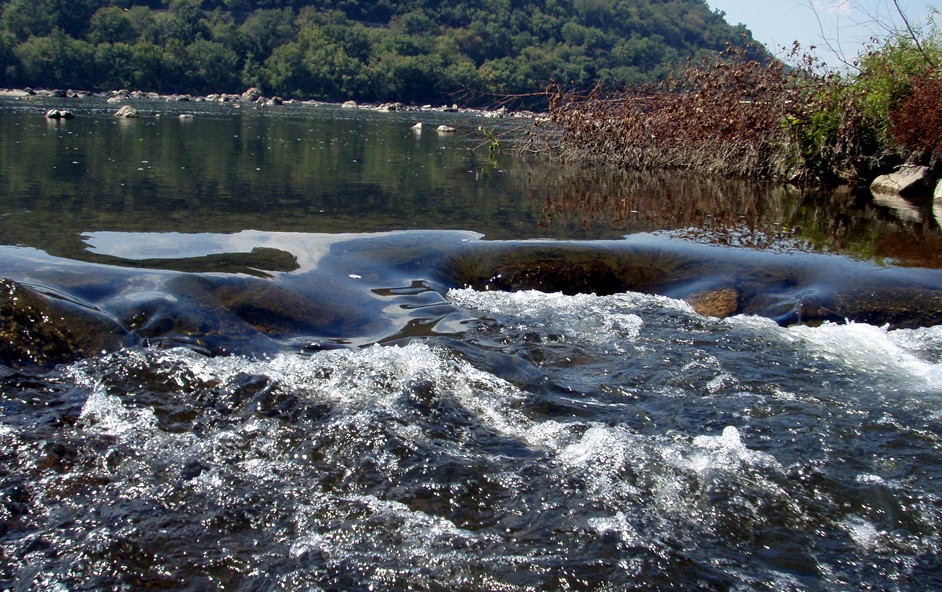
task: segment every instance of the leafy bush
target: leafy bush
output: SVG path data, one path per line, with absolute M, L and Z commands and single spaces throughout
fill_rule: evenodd
M 774 177 L 782 175 L 780 153 L 786 137 L 782 121 L 798 119 L 795 108 L 801 97 L 801 88 L 793 83 L 793 77 L 778 62 L 747 59 L 748 50 L 729 46 L 725 52 L 686 69 L 683 74 L 649 89 L 630 89 L 607 95 L 600 88 L 586 96 L 565 92 L 557 85 L 550 88 L 550 119 L 562 133 L 555 137 L 554 147 L 569 157 L 602 161 L 635 170 L 671 168 L 693 169 L 700 172 L 751 177 Z
M 908 149 L 932 153 L 936 156 L 942 155 L 942 68 L 937 67 L 914 79 L 911 91 L 900 102 L 898 106 L 891 114 L 891 132 L 895 141 Z
M 630 169 L 680 168 L 733 176 L 780 179 L 800 183 L 866 183 L 877 173 L 902 161 L 912 149 L 942 155 L 942 40 L 934 27 L 924 36 L 896 35 L 861 57 L 855 74 L 829 72 L 816 60 L 793 49 L 791 65 L 758 59 L 745 48 L 729 46 L 725 52 L 686 69 L 682 76 L 648 89 L 633 88 L 605 94 L 599 89 L 587 95 L 564 91 L 557 84 L 548 90 L 553 131 L 540 137 L 553 149 L 572 159 L 602 161 Z

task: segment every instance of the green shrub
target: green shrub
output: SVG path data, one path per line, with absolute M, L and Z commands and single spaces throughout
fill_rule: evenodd
M 879 172 L 901 162 L 914 149 L 942 154 L 942 39 L 934 27 L 924 36 L 898 34 L 861 56 L 855 73 L 827 71 L 819 61 L 801 53 L 796 44 L 791 67 L 776 61 L 758 62 L 748 49 L 733 48 L 687 69 L 682 76 L 652 89 L 628 89 L 604 95 L 598 91 L 588 95 L 562 92 L 558 85 L 550 89 L 550 114 L 558 132 L 551 146 L 567 157 L 603 161 L 629 169 L 683 168 L 734 176 L 773 178 L 804 184 L 867 183 Z

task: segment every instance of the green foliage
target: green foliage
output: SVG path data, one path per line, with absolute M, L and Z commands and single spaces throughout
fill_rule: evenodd
M 204 94 L 221 91 L 232 92 L 238 89 L 240 85 L 239 66 L 239 59 L 234 51 L 216 42 L 203 39 L 198 39 L 186 48 L 187 73 L 189 80 L 188 86 Z
M 139 37 L 139 32 L 134 25 L 127 11 L 116 6 L 101 8 L 93 14 L 90 21 L 89 41 L 96 44 L 109 43 L 132 43 Z
M 0 20 L 4 30 L 20 41 L 24 41 L 32 37 L 40 37 L 49 35 L 56 26 L 56 20 L 52 8 L 52 0 L 43 0 L 36 2 L 32 0 L 11 0 L 3 8 Z
M 31 37 L 14 48 L 14 54 L 22 68 L 22 75 L 27 78 L 42 79 L 48 80 L 57 86 L 76 87 L 80 85 L 89 63 L 94 63 L 94 48 L 89 43 L 71 38 L 59 29 L 55 29 L 49 36 Z
M 271 55 L 275 48 L 291 40 L 295 35 L 293 22 L 294 16 L 290 10 L 282 9 L 278 10 L 260 10 L 249 16 L 237 29 L 235 44 L 241 55 L 251 54 L 252 56 L 259 57 Z
M 0 31 L 0 84 L 9 85 L 13 83 L 19 76 L 18 70 L 19 64 L 13 50 L 15 44 L 15 40 L 11 34 L 7 32 Z
M 800 156 L 800 167 L 814 178 L 827 181 L 843 180 L 866 181 L 881 169 L 894 164 L 906 156 L 905 152 L 923 143 L 911 140 L 931 129 L 932 110 L 909 108 L 905 118 L 906 126 L 893 128 L 894 119 L 912 95 L 917 85 L 942 63 L 942 37 L 934 27 L 925 32 L 913 35 L 893 34 L 882 45 L 865 52 L 858 61 L 858 71 L 852 74 L 833 74 L 813 76 L 817 64 L 807 58 L 796 74 L 804 90 L 801 107 L 791 119 L 784 122 L 789 141 Z
M 563 132 L 544 139 L 545 145 L 575 159 L 602 160 L 631 169 L 683 168 L 729 175 L 775 178 L 802 183 L 868 183 L 874 176 L 908 158 L 938 164 L 942 156 L 942 37 L 934 27 L 924 34 L 893 35 L 881 46 L 861 55 L 855 74 L 829 72 L 816 60 L 804 54 L 791 68 L 775 62 L 764 65 L 746 51 L 736 48 L 687 69 L 682 76 L 647 90 L 628 88 L 610 95 L 597 89 L 587 95 L 551 87 L 550 116 Z M 796 45 L 792 58 L 800 54 Z
M 682 67 L 688 58 L 748 40 L 702 0 L 452 0 L 437 2 L 416 0 L 6 0 L 0 3 L 0 65 L 5 83 L 41 86 L 64 84 L 93 89 L 121 86 L 180 92 L 228 92 L 245 85 L 260 85 L 268 93 L 286 96 L 424 103 L 452 102 L 458 92 L 467 100 L 489 101 L 492 94 L 538 94 L 553 80 L 576 87 L 590 87 L 600 80 L 612 85 L 653 82 Z M 57 50 L 48 43 L 53 36 L 65 43 Z M 50 75 L 53 58 L 66 60 Z M 62 55 L 62 46 L 77 50 L 73 57 Z
M 891 114 L 898 109 L 901 103 L 912 92 L 913 84 L 934 65 L 942 64 L 942 38 L 934 28 L 917 46 L 916 40 L 911 37 L 900 35 L 894 35 L 881 47 L 866 54 L 860 62 L 860 74 L 853 80 L 852 87 L 859 103 L 863 115 L 874 128 L 880 140 L 885 141 L 889 140 L 889 122 Z

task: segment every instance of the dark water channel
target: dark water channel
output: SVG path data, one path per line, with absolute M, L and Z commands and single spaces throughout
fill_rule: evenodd
M 0 109 L 0 590 L 178 589 L 183 590 L 918 590 L 942 589 L 942 212 L 931 203 L 893 201 L 845 191 L 805 192 L 777 185 L 672 175 L 625 175 L 576 169 L 542 159 L 471 149 L 484 142 L 479 126 L 506 131 L 527 121 L 431 111 L 390 113 L 296 104 L 270 108 L 156 101 L 134 103 L 143 117 L 121 121 L 103 100 L 4 99 Z M 50 106 L 71 108 L 76 118 L 50 122 L 43 115 Z

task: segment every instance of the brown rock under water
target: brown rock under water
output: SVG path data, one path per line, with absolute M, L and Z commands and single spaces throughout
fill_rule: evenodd
M 91 354 L 118 349 L 124 344 L 127 333 L 117 322 L 93 309 L 47 295 L 35 289 L 5 278 L 0 278 L 0 363 L 15 368 L 31 366 L 47 366 L 74 361 Z
M 704 291 L 689 295 L 683 299 L 690 304 L 697 313 L 706 316 L 721 318 L 725 318 L 734 315 L 739 311 L 740 305 L 739 301 L 740 297 L 738 291 L 732 288 L 724 288 L 720 289 Z

